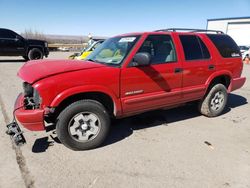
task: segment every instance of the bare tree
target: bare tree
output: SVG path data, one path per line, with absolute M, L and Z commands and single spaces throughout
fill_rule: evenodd
M 32 29 L 25 29 L 24 33 L 21 33 L 22 36 L 26 38 L 33 39 L 43 40 L 47 40 L 46 36 L 41 32 L 35 30 L 34 32 Z

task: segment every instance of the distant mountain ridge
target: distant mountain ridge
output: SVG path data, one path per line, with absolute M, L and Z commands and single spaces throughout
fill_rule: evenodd
M 87 42 L 89 40 L 88 36 L 74 35 L 60 35 L 48 34 L 43 35 L 49 40 L 70 40 L 82 42 Z M 105 39 L 108 37 L 100 36 L 93 36 L 93 39 Z
M 23 33 L 20 34 L 24 37 L 29 39 L 33 39 L 44 40 L 48 41 L 48 43 L 55 43 L 72 44 L 79 44 L 88 42 L 89 39 L 87 35 L 64 35 L 48 34 L 44 34 L 37 32 L 27 31 Z M 95 40 L 100 39 L 106 39 L 109 37 L 99 36 L 93 36 L 94 41 Z

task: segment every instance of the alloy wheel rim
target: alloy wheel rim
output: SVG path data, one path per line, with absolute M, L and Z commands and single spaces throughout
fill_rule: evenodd
M 215 94 L 211 100 L 211 102 L 210 106 L 212 110 L 216 111 L 220 110 L 223 106 L 224 105 L 225 97 L 222 91 L 219 91 L 215 93 Z
M 79 142 L 86 142 L 94 139 L 98 134 L 100 130 L 101 126 L 101 122 L 97 115 L 91 112 L 81 112 L 72 117 L 70 121 L 69 120 L 68 131 L 71 137 L 75 140 Z

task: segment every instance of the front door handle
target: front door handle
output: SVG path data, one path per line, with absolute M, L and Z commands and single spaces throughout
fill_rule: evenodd
M 175 68 L 175 71 L 173 72 L 178 73 L 182 73 L 183 71 L 183 69 L 181 68 Z
M 215 65 L 209 65 L 208 68 L 210 70 L 214 70 L 215 69 Z

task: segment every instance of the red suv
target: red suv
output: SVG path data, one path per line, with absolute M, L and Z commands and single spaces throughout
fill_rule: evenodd
M 60 141 L 69 148 L 76 150 L 82 150 L 94 148 L 102 144 L 108 133 L 111 118 L 121 118 L 152 110 L 173 107 L 192 101 L 199 101 L 199 111 L 208 118 L 220 115 L 224 109 L 228 98 L 228 93 L 243 86 L 245 78 L 241 76 L 243 65 L 239 48 L 235 42 L 229 36 L 218 31 L 196 30 L 183 31 L 179 32 L 175 29 L 168 29 L 151 32 L 133 33 L 118 36 L 108 39 L 93 52 L 86 61 L 70 60 L 39 60 L 27 62 L 17 73 L 23 81 L 24 92 L 18 96 L 15 106 L 15 117 L 22 126 L 32 131 L 44 131 L 51 122 L 56 125 L 56 132 Z M 8 133 L 14 137 L 17 143 L 24 142 L 24 138 L 17 123 L 14 122 L 8 126 Z

